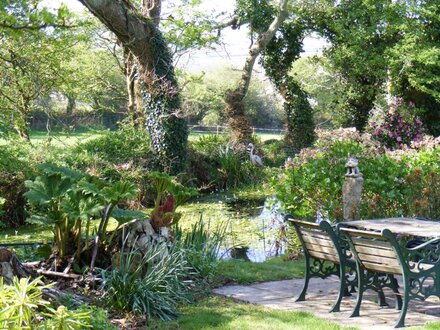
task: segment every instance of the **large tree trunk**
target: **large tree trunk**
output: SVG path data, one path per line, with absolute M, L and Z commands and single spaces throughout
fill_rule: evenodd
M 237 88 L 233 90 L 228 90 L 225 97 L 226 107 L 225 111 L 228 118 L 228 123 L 232 131 L 232 138 L 236 143 L 243 144 L 247 143 L 251 140 L 252 130 L 246 115 L 243 100 L 247 93 L 251 79 L 253 67 L 257 58 L 271 40 L 287 15 L 287 5 L 289 0 L 280 0 L 279 12 L 270 25 L 266 32 L 261 33 L 250 49 L 243 68 L 241 77 Z
M 175 77 L 171 54 L 161 33 L 153 20 L 145 17 L 127 0 L 80 0 L 108 29 L 114 33 L 123 46 L 130 50 L 137 62 L 138 73 L 141 84 L 140 88 L 142 93 L 144 107 L 147 117 L 146 125 L 151 138 L 157 162 L 161 169 L 175 174 L 183 170 L 186 158 L 188 130 L 186 122 L 179 117 L 180 105 L 179 91 Z
M 76 106 L 76 100 L 74 96 L 70 94 L 66 94 L 67 100 L 66 113 L 67 115 L 71 115 L 73 112 Z
M 138 76 L 137 62 L 135 58 L 128 48 L 125 48 L 124 51 L 125 70 L 126 82 L 128 98 L 128 103 L 127 107 L 128 113 L 129 118 L 133 125 L 136 129 L 142 129 L 145 125 L 145 120 L 142 97 L 140 89 L 140 82 Z

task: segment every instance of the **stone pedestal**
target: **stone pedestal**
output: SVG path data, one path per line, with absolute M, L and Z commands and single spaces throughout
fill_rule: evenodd
M 356 177 L 346 177 L 343 186 L 343 220 L 346 221 L 355 220 L 359 219 L 360 215 L 360 204 L 363 184 L 364 180 L 362 176 L 360 175 Z

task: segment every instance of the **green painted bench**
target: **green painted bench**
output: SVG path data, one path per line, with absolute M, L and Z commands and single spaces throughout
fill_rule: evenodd
M 284 220 L 293 226 L 301 243 L 304 254 L 305 264 L 305 269 L 304 286 L 296 301 L 304 301 L 305 299 L 310 279 L 315 277 L 324 279 L 332 275 L 337 275 L 340 279 L 340 284 L 339 293 L 335 303 L 329 312 L 339 312 L 342 298 L 350 295 L 348 290 L 350 286 L 352 289 L 357 285 L 356 268 L 354 259 L 350 259 L 351 254 L 346 255 L 347 251 L 328 221 L 321 221 L 319 224 L 295 219 L 290 215 L 286 215 Z M 380 298 L 381 303 L 386 303 L 383 294 Z
M 401 311 L 397 321 L 395 327 L 404 327 L 405 318 L 410 300 L 415 299 L 424 300 L 432 295 L 440 297 L 440 249 L 438 243 L 440 238 L 435 238 L 413 248 L 406 248 L 400 244 L 395 235 L 389 229 L 384 229 L 380 232 L 368 231 L 348 228 L 343 224 L 339 224 L 339 229 L 341 236 L 347 238 L 350 248 L 356 259 L 358 278 L 358 295 L 355 307 L 351 316 L 354 317 L 359 316 L 363 293 L 368 289 L 374 288 L 374 286 L 383 286 L 383 279 L 377 278 L 378 274 L 385 273 L 389 275 L 384 278 L 391 280 L 390 287 L 396 294 L 396 305 Z M 397 290 L 397 283 L 392 275 L 401 275 L 403 280 L 403 302 Z

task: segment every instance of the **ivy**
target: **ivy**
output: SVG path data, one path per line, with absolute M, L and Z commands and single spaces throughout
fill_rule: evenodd
M 314 140 L 314 130 L 313 111 L 307 99 L 307 94 L 295 79 L 288 74 L 293 62 L 299 58 L 302 47 L 302 41 L 305 30 L 300 21 L 287 21 L 280 27 L 279 32 L 266 48 L 263 53 L 260 62 L 264 68 L 268 76 L 284 99 L 284 108 L 287 119 L 287 132 L 285 138 L 286 145 L 291 148 L 293 152 L 299 152 L 299 150 L 312 144 Z

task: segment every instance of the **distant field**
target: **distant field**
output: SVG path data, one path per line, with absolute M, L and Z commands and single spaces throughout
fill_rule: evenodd
M 282 132 L 256 132 L 256 134 L 263 142 L 269 140 L 274 139 L 278 140 L 282 139 L 284 133 Z M 213 134 L 225 134 L 225 133 L 205 132 L 191 132 L 189 138 L 190 141 L 193 141 L 197 139 L 202 136 Z
M 49 134 L 44 131 L 32 131 L 30 135 L 31 137 L 31 142 L 34 144 L 49 143 L 55 146 L 62 147 L 68 147 L 79 143 L 83 143 L 101 136 L 107 132 L 107 130 L 87 130 L 89 131 L 73 132 L 69 133 L 65 132 L 52 132 Z M 272 139 L 282 139 L 283 136 L 283 132 L 257 132 L 256 134 L 263 142 Z M 194 141 L 203 136 L 214 134 L 224 134 L 226 133 L 204 132 L 191 132 L 189 138 L 190 141 Z M 0 144 L 4 144 L 6 141 L 0 138 Z
M 67 147 L 72 146 L 76 144 L 85 142 L 92 139 L 96 138 L 102 135 L 107 131 L 103 130 L 87 130 L 89 131 L 74 132 L 70 133 L 64 132 L 52 132 L 49 134 L 44 131 L 33 131 L 30 133 L 31 143 L 34 144 L 50 143 L 52 145 L 60 147 Z M 6 143 L 5 139 L 0 139 L 0 145 Z

